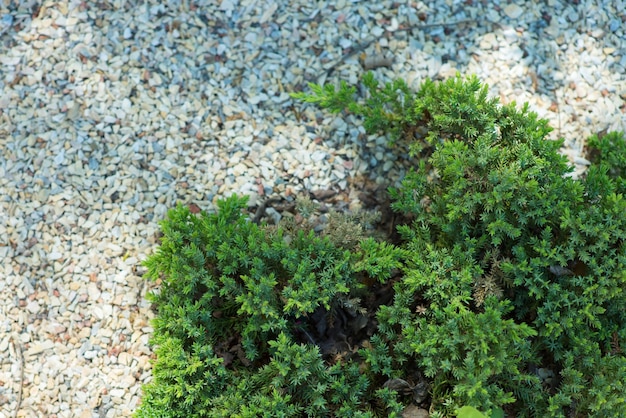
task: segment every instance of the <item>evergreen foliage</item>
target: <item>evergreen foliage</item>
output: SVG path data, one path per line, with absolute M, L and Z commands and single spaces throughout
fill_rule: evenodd
M 473 76 L 465 80 L 459 77 L 438 84 L 427 80 L 415 95 L 414 104 L 395 131 L 410 132 L 423 125 L 427 134 L 423 142 L 414 141 L 411 148 L 415 157 L 428 147 L 427 158 L 416 161 L 417 168 L 404 179 L 401 188 L 391 191 L 395 210 L 415 216 L 415 222 L 400 229 L 412 254 L 406 262 L 405 279 L 396 285 L 395 305 L 379 309 L 380 332 L 407 356 L 412 355 L 427 374 L 434 378 L 433 403 L 440 401 L 446 413 L 465 403 L 485 410 L 515 401 L 520 415 L 559 416 L 571 415 L 620 416 L 626 414 L 623 386 L 626 375 L 622 350 L 626 322 L 625 261 L 626 206 L 623 198 L 626 148 L 622 133 L 614 133 L 590 139 L 589 146 L 596 150 L 593 167 L 584 181 L 572 180 L 566 159 L 557 152 L 562 143 L 545 139 L 551 129 L 524 105 L 519 111 L 514 103 L 502 107 Z M 541 366 L 561 375 L 549 390 L 542 390 L 532 371 Z M 600 385 L 597 375 L 611 374 L 617 383 Z M 425 307 L 422 315 L 410 311 L 419 300 Z M 478 360 L 471 355 L 479 341 L 484 343 Z M 438 397 L 439 382 L 447 382 L 445 389 Z M 471 368 L 476 364 L 483 365 L 486 370 Z M 349 112 L 359 109 L 348 103 Z
M 311 230 L 292 229 L 288 240 L 282 228 L 272 230 L 250 222 L 242 212 L 247 199 L 234 196 L 218 202 L 219 213 L 196 216 L 181 204 L 168 212 L 168 218 L 161 222 L 163 237 L 158 251 L 145 262 L 147 279 L 162 280 L 159 293 L 150 296 L 157 313 L 153 341 L 158 359 L 153 370 L 154 380 L 144 388 L 144 399 L 136 417 L 327 416 L 331 415 L 363 417 L 374 416 L 376 410 L 392 413 L 400 407 L 391 395 L 379 396 L 357 362 L 341 361 L 331 364 L 325 363 L 317 346 L 295 342 L 299 333 L 309 334 L 300 324 L 311 314 L 320 308 L 330 311 L 340 303 L 348 304 L 354 292 L 361 288 L 359 271 L 369 271 L 383 282 L 397 264 L 399 249 L 369 240 L 364 241 L 364 250 L 351 251 L 334 244 L 332 238 L 316 236 Z M 369 258 L 371 253 L 380 254 L 382 258 L 380 265 Z M 361 232 L 356 223 L 352 228 Z
M 180 205 L 161 224 L 164 236 L 158 251 L 146 261 L 148 279 L 162 279 L 161 291 L 152 297 L 157 313 L 154 342 L 158 349 L 153 382 L 145 387 L 145 397 L 137 417 L 290 416 L 398 416 L 411 401 L 428 403 L 432 417 L 477 416 L 604 417 L 626 417 L 626 198 L 626 141 L 620 132 L 589 139 L 591 167 L 581 181 L 571 178 L 572 168 L 558 151 L 563 141 L 548 141 L 549 126 L 526 106 L 501 105 L 475 77 L 458 77 L 442 82 L 427 81 L 414 93 L 400 80 L 380 86 L 370 73 L 363 80 L 368 96 L 359 100 L 355 87 L 311 85 L 312 94 L 293 95 L 337 113 L 343 109 L 363 117 L 368 131 L 390 133 L 390 140 L 408 142 L 415 167 L 391 193 L 394 209 L 413 220 L 398 228 L 403 241 L 398 246 L 369 237 L 355 219 L 344 218 L 323 234 L 312 233 L 304 222 L 269 228 L 250 223 L 242 213 L 246 200 L 234 197 L 221 201 L 218 213 L 195 216 Z M 359 348 L 330 359 L 312 333 L 312 318 L 348 306 L 357 313 L 356 303 L 392 279 L 394 299 L 376 308 L 377 330 Z M 392 380 L 417 383 L 419 373 L 429 381 L 428 400 L 383 384 Z

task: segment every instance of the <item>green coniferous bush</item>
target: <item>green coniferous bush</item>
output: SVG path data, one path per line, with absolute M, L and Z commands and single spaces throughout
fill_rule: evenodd
M 365 125 L 377 129 L 393 126 L 394 139 L 408 140 L 414 156 L 426 155 L 392 195 L 395 209 L 415 216 L 414 224 L 401 227 L 410 255 L 405 264 L 405 279 L 397 284 L 394 305 L 379 310 L 380 331 L 389 344 L 393 342 L 404 359 L 413 359 L 433 381 L 433 408 L 450 413 L 454 407 L 464 403 L 487 410 L 507 404 L 519 415 L 558 416 L 621 416 L 626 414 L 626 360 L 621 351 L 626 335 L 626 244 L 626 202 L 623 197 L 626 150 L 623 134 L 613 133 L 589 141 L 595 163 L 583 181 L 572 180 L 566 159 L 557 153 L 562 142 L 546 140 L 550 128 L 524 105 L 519 111 L 514 103 L 502 107 L 475 78 L 456 78 L 440 83 L 425 81 L 402 116 L 389 117 L 382 110 L 376 116 L 386 120 Z M 337 94 L 332 88 L 314 89 L 314 96 L 299 96 L 335 111 L 340 107 L 326 96 L 336 96 L 347 110 L 370 117 L 363 107 L 390 97 L 389 90 L 395 88 L 399 93 L 387 101 L 389 108 L 396 109 L 406 90 L 391 83 L 380 89 L 368 76 L 369 98 L 364 105 L 357 105 L 344 84 Z M 428 133 L 423 139 L 405 135 L 419 128 Z M 549 383 L 540 379 L 541 373 L 555 374 Z
M 581 181 L 571 178 L 572 168 L 558 151 L 563 141 L 548 141 L 549 126 L 526 106 L 500 105 L 474 77 L 437 82 L 427 81 L 414 93 L 400 80 L 380 86 L 370 73 L 363 78 L 369 97 L 357 99 L 355 87 L 312 86 L 312 94 L 293 95 L 338 113 L 344 109 L 363 117 L 367 130 L 389 134 L 390 142 L 407 142 L 415 167 L 390 194 L 393 208 L 412 221 L 398 228 L 403 241 L 397 245 L 365 237 L 363 228 L 354 223 L 354 240 L 346 239 L 351 223 L 343 220 L 340 238 L 327 231 L 316 236 L 304 223 L 264 227 L 251 222 L 242 214 L 245 200 L 234 197 L 220 202 L 218 214 L 195 216 L 182 206 L 172 210 L 162 225 L 164 237 L 159 250 L 146 261 L 149 279 L 162 279 L 161 291 L 152 297 L 157 312 L 154 341 L 157 351 L 153 382 L 147 386 L 138 417 L 289 416 L 398 416 L 410 402 L 429 408 L 433 418 L 482 413 L 486 416 L 595 417 L 626 417 L 626 198 L 626 142 L 621 132 L 592 137 L 588 143 L 591 167 Z M 393 286 L 393 299 L 384 303 L 372 303 L 373 296 L 384 285 Z
M 193 215 L 188 208 L 180 205 L 168 212 L 168 218 L 161 223 L 163 237 L 159 250 L 145 262 L 147 279 L 162 279 L 160 291 L 151 297 L 158 315 L 153 325 L 157 359 L 153 369 L 154 381 L 144 388 L 144 399 L 136 417 L 330 416 L 335 415 L 364 417 L 391 414 L 400 410 L 394 394 L 373 383 L 358 361 L 330 359 L 332 353 L 337 356 L 356 356 L 360 342 L 355 332 L 347 350 L 334 339 L 319 331 L 319 327 L 334 328 L 325 323 L 332 312 L 338 314 L 357 302 L 363 274 L 383 282 L 399 264 L 400 250 L 369 239 L 361 240 L 362 247 L 352 251 L 335 244 L 329 236 L 320 237 L 305 228 L 266 228 L 251 222 L 242 212 L 247 199 L 234 196 L 218 203 L 219 213 Z M 310 321 L 312 316 L 322 316 L 321 324 Z M 345 220 L 342 231 L 346 232 L 351 220 Z M 354 231 L 361 233 L 359 225 L 353 224 Z M 354 318 L 363 318 L 353 308 Z

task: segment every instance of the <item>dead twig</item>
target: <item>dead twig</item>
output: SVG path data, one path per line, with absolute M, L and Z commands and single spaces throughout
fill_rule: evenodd
M 261 220 L 265 214 L 266 209 L 270 206 L 281 201 L 281 199 L 277 198 L 271 198 L 262 202 L 261 204 L 256 211 L 254 217 L 253 216 L 252 222 L 256 224 L 260 224 Z
M 561 120 L 560 102 L 559 97 L 558 87 L 555 82 L 554 91 L 554 93 L 556 106 L 558 125 L 558 138 L 561 138 L 562 133 Z M 554 53 L 554 57 L 556 61 L 559 68 L 561 68 L 561 64 L 559 58 L 559 53 L 558 48 L 557 48 Z
M 325 72 L 326 77 L 330 76 L 338 66 L 345 62 L 349 58 L 365 50 L 373 43 L 379 39 L 378 37 L 373 37 L 356 46 L 356 47 L 344 54 L 334 63 Z M 427 24 L 410 25 L 406 27 L 399 28 L 389 32 L 393 35 L 400 32 L 416 30 L 421 30 L 436 27 L 454 26 L 472 22 L 474 21 L 470 19 L 466 19 L 447 23 L 442 22 Z
M 14 336 L 12 337 L 13 341 L 14 351 L 16 352 L 20 366 L 20 378 L 18 392 L 16 409 L 13 412 L 13 418 L 17 418 L 19 410 L 21 409 L 22 398 L 23 394 L 24 374 L 24 359 L 22 347 L 17 337 Z

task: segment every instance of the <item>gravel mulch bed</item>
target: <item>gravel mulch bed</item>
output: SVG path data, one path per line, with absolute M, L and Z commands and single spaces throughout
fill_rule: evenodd
M 287 93 L 305 89 L 307 81 L 356 81 L 366 66 L 386 80 L 400 75 L 416 87 L 424 77 L 443 78 L 456 74 L 476 73 L 503 102 L 526 102 L 556 128 L 552 135 L 566 137 L 566 152 L 581 174 L 585 169 L 584 140 L 591 134 L 626 129 L 626 2 L 619 0 L 553 0 L 532 2 L 431 0 L 417 1 L 281 1 L 265 0 L 133 1 L 129 0 L 71 1 L 0 0 L 0 417 L 129 417 L 141 400 L 141 385 L 151 379 L 150 321 L 153 315 L 144 295 L 154 286 L 142 280 L 140 263 L 156 246 L 157 223 L 176 202 L 211 211 L 217 198 L 231 193 L 250 194 L 251 211 L 267 197 L 286 197 L 311 190 L 326 196 L 336 193 L 347 207 L 358 208 L 362 179 L 381 185 L 403 176 L 409 166 L 401 150 L 387 149 L 384 138 L 366 135 L 358 120 L 350 122 L 292 101 Z

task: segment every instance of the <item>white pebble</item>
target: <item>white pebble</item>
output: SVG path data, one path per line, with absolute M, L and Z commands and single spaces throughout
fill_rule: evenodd
M 510 18 L 512 19 L 516 19 L 522 15 L 524 11 L 521 7 L 516 4 L 512 3 L 505 6 L 503 10 L 506 15 Z

